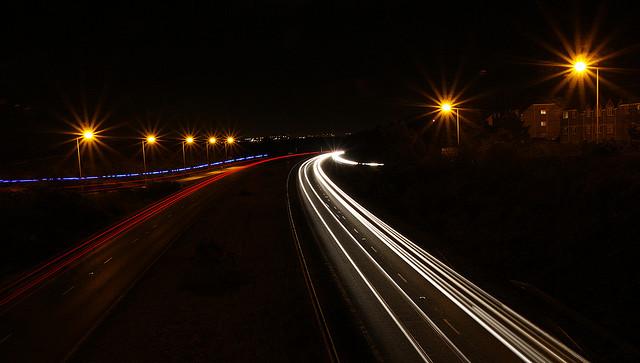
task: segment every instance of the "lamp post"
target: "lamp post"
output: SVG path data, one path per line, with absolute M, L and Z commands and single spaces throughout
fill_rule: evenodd
M 235 138 L 232 136 L 227 136 L 226 140 L 225 141 L 225 160 L 228 159 L 228 147 L 235 143 Z
M 216 137 L 213 136 L 208 139 L 208 143 L 206 145 L 206 152 L 207 164 L 211 163 L 210 162 L 209 158 L 209 154 L 208 149 L 209 149 L 209 145 L 212 145 L 212 147 L 215 147 L 215 145 L 217 142 L 217 141 Z M 214 151 L 215 153 L 215 148 Z
M 186 167 L 186 161 L 185 148 L 185 144 L 193 144 L 194 140 L 195 139 L 191 136 L 187 136 L 183 142 L 182 143 L 182 147 L 183 163 L 183 167 Z
M 78 163 L 79 177 L 82 178 L 82 166 L 81 159 L 80 142 L 82 141 L 86 141 L 88 142 L 94 139 L 95 135 L 93 131 L 91 130 L 84 130 L 81 136 L 76 138 L 76 142 L 77 152 Z
M 457 144 L 459 147 L 460 143 L 460 133 L 459 112 L 459 108 L 454 108 L 450 102 L 445 102 L 440 105 L 440 110 L 443 112 L 448 114 L 454 111 L 455 111 L 456 115 L 456 122 L 457 140 Z
M 589 68 L 595 68 L 596 86 L 596 106 L 595 108 L 596 116 L 595 138 L 596 144 L 599 140 L 599 121 L 600 115 L 599 92 L 599 66 L 592 66 L 588 65 L 586 61 L 579 57 L 572 65 L 574 72 L 579 75 L 585 74 Z
M 147 170 L 146 160 L 145 147 L 145 143 L 148 144 L 154 144 L 156 141 L 156 137 L 152 135 L 148 135 L 145 140 L 142 140 L 142 151 L 143 159 L 144 171 L 146 174 Z

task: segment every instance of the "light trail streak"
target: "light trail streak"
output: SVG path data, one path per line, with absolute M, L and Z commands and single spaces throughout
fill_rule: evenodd
M 0 290 L 0 310 L 7 306 L 27 296 L 44 282 L 52 278 L 72 264 L 92 251 L 109 243 L 144 222 L 150 219 L 185 198 L 215 182 L 227 176 L 248 168 L 272 161 L 317 153 L 312 152 L 274 157 L 253 162 L 214 176 L 177 192 L 141 210 L 134 215 L 123 220 L 98 233 L 87 240 L 66 251 L 17 278 Z
M 269 154 L 258 154 L 249 156 L 215 162 L 180 168 L 144 172 L 111 174 L 98 176 L 74 177 L 53 177 L 35 178 L 13 179 L 0 179 L 0 184 L 16 184 L 23 183 L 46 182 L 66 182 L 73 181 L 118 179 L 136 177 L 157 175 L 178 173 L 186 171 L 196 170 L 208 167 L 226 164 L 236 162 L 256 159 L 265 157 Z
M 343 246 L 330 228 L 327 223 L 313 203 L 302 181 L 302 175 L 299 174 L 299 181 L 303 191 L 307 199 L 310 203 L 316 214 L 335 242 L 367 287 L 378 301 L 389 316 L 414 348 L 423 361 L 428 362 L 432 362 L 430 358 L 429 358 L 414 337 L 408 331 L 397 316 L 391 309 L 387 303 L 380 294 L 366 277 Z M 305 163 L 300 170 L 305 170 L 305 178 L 308 185 L 311 186 L 311 184 L 306 173 Z M 332 213 L 331 215 L 337 220 L 338 220 Z M 317 195 L 316 192 L 312 190 Z
M 334 161 L 342 164 L 353 165 L 374 166 L 372 167 L 383 166 L 385 165 L 383 163 L 369 162 L 357 162 L 343 158 L 342 155 L 346 152 L 342 151 L 336 151 L 331 154 L 332 158 Z
M 340 206 L 344 213 L 359 222 L 394 254 L 432 286 L 481 326 L 489 333 L 521 359 L 528 362 L 585 362 L 586 359 L 487 293 L 386 224 L 355 201 L 330 180 L 322 168 L 322 163 L 329 159 L 348 165 L 362 165 L 342 158 L 342 151 L 318 156 L 310 160 L 302 166 L 306 175 L 309 168 L 313 170 L 313 178 L 320 185 L 319 192 L 324 194 L 328 193 Z M 373 259 L 368 251 L 349 232 L 342 222 L 334 216 L 337 222 L 369 257 Z M 306 183 L 321 201 L 312 183 L 307 179 Z M 321 204 L 330 210 L 326 203 Z M 326 226 L 330 233 L 330 228 Z

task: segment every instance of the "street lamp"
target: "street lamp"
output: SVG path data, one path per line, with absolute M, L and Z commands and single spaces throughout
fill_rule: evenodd
M 154 144 L 156 141 L 156 137 L 153 135 L 148 135 L 145 140 L 142 140 L 142 151 L 143 159 L 144 171 L 146 174 L 147 170 L 146 161 L 145 147 L 145 143 L 148 144 Z
M 587 63 L 587 61 L 582 58 L 577 58 L 572 65 L 573 71 L 578 75 L 582 75 L 586 73 L 589 68 L 594 68 L 596 77 L 596 126 L 595 136 L 596 144 L 599 140 L 599 121 L 600 115 L 599 92 L 599 66 L 592 66 Z
M 448 114 L 454 111 L 455 111 L 456 115 L 456 120 L 457 140 L 457 144 L 459 147 L 460 143 L 460 133 L 459 112 L 459 108 L 455 107 L 454 109 L 453 105 L 449 102 L 446 101 L 440 104 L 440 111 L 444 113 Z
M 81 136 L 76 138 L 77 155 L 78 159 L 78 165 L 79 175 L 81 179 L 82 177 L 82 165 L 81 160 L 80 143 L 81 141 L 85 142 L 89 142 L 95 139 L 95 134 L 93 130 L 86 129 L 82 131 Z
M 209 164 L 209 155 L 208 148 L 209 150 L 209 145 L 212 145 L 213 148 L 217 142 L 217 138 L 213 136 L 211 136 L 210 138 L 209 136 L 208 142 L 206 145 L 206 152 L 207 164 Z M 214 150 L 215 152 L 215 149 Z
M 235 138 L 232 136 L 227 136 L 225 142 L 225 161 L 228 157 L 228 147 L 235 143 Z
M 194 139 L 193 136 L 187 136 L 183 142 L 182 143 L 183 164 L 184 167 L 186 167 L 186 163 L 185 148 L 185 144 L 192 144 L 194 143 Z

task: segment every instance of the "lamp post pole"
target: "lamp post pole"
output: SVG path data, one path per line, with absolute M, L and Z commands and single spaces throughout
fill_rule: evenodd
M 144 171 L 146 174 L 147 170 L 146 161 L 145 146 L 145 142 L 144 140 L 140 143 L 142 143 L 142 151 L 143 161 Z
M 182 145 L 182 149 L 183 163 L 183 167 L 186 167 L 186 163 L 185 148 L 185 143 L 183 140 Z
M 80 144 L 80 138 L 79 136 L 76 140 L 77 151 L 78 163 L 79 177 L 82 178 L 82 167 L 81 163 Z
M 460 145 L 460 133 L 459 112 L 459 108 L 456 108 L 456 120 L 457 138 L 457 142 L 458 148 Z
M 599 131 L 600 133 L 599 126 L 600 111 L 599 96 L 599 68 L 600 67 L 596 66 L 596 116 L 596 143 L 600 142 L 599 141 Z

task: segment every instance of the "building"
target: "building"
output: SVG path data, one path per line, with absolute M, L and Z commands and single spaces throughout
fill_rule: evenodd
M 559 139 L 561 131 L 561 126 L 560 121 L 563 111 L 561 107 L 555 103 L 542 103 L 538 104 L 533 104 L 524 110 L 521 116 L 522 123 L 528 130 L 530 138 L 553 140 Z
M 573 109 L 564 109 L 556 103 L 532 104 L 522 113 L 521 118 L 524 126 L 528 128 L 530 138 L 576 143 L 581 142 L 614 141 L 627 142 L 631 141 L 631 132 L 640 126 L 640 103 L 621 103 L 616 106 L 610 99 L 605 105 L 600 107 L 600 116 L 596 123 L 595 109 L 588 105 L 583 110 Z

